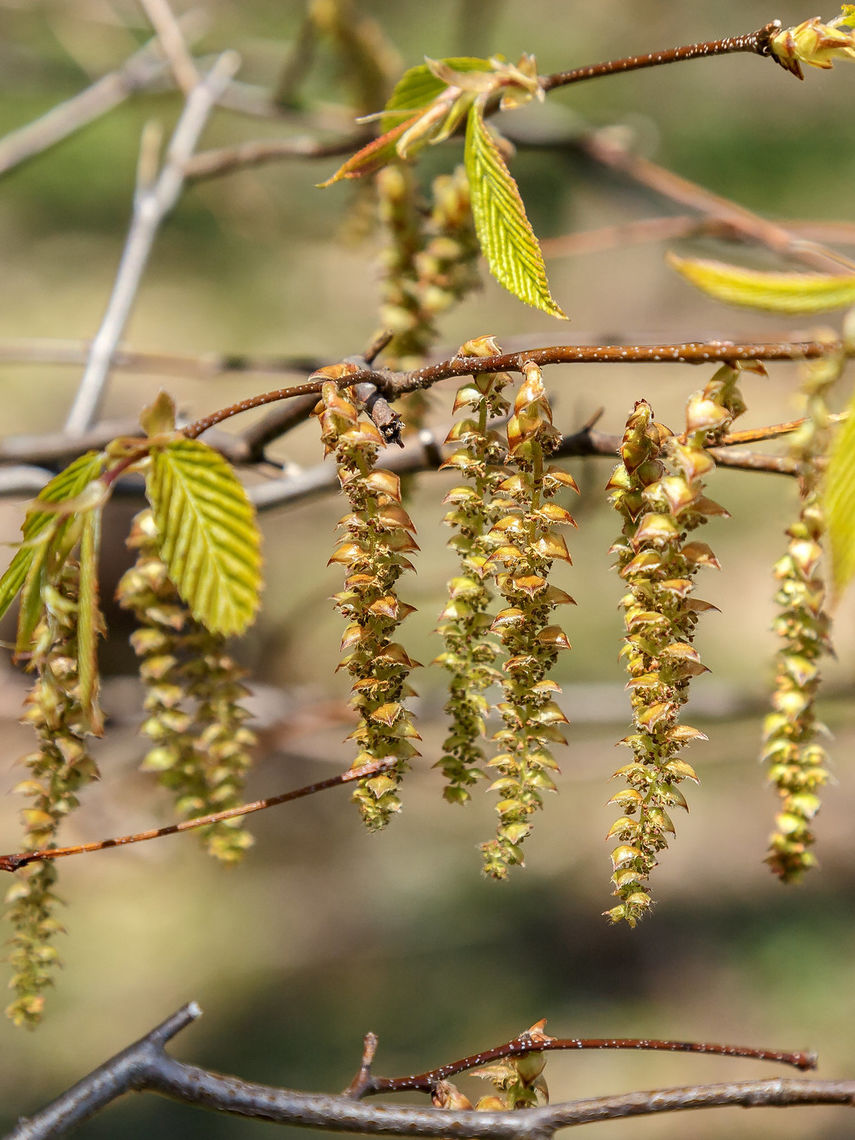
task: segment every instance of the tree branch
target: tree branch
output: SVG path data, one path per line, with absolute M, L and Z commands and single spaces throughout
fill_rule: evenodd
M 208 74 L 192 91 L 173 134 L 164 165 L 153 186 L 139 188 L 135 198 L 133 216 L 114 286 L 103 320 L 92 344 L 85 372 L 66 422 L 66 430 L 75 434 L 88 430 L 97 416 L 110 370 L 111 362 L 134 303 L 139 285 L 161 222 L 178 200 L 184 181 L 184 167 L 215 104 L 239 65 L 239 57 L 232 51 L 221 55 Z
M 392 1105 L 370 1106 L 348 1096 L 305 1093 L 248 1082 L 173 1060 L 165 1051 L 165 1043 L 202 1014 L 198 1006 L 191 1002 L 134 1044 L 125 1049 L 29 1119 L 22 1119 L 5 1140 L 43 1140 L 63 1134 L 85 1121 L 127 1091 L 152 1090 L 190 1104 L 250 1118 L 335 1131 L 404 1136 L 483 1138 L 487 1140 L 548 1140 L 560 1127 L 685 1109 L 733 1106 L 747 1107 L 832 1104 L 855 1106 L 855 1081 L 813 1081 L 801 1079 L 781 1079 L 683 1087 L 594 1098 L 514 1112 L 447 1111 L 442 1109 Z M 369 1068 L 376 1040 L 372 1035 L 365 1066 Z

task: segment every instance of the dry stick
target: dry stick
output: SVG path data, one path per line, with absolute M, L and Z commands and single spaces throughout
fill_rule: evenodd
M 201 80 L 185 41 L 179 23 L 166 0 L 139 0 L 154 30 L 163 53 L 167 61 L 178 88 L 188 95 Z
M 32 862 L 45 861 L 118 847 L 162 837 L 211 825 L 223 821 L 244 816 L 379 773 L 395 766 L 396 759 L 387 759 L 370 763 L 307 786 L 278 795 L 251 802 L 232 808 L 183 821 L 179 823 L 119 837 L 105 839 L 88 843 L 5 855 L 0 855 L 0 871 L 13 872 Z
M 163 167 L 153 187 L 140 187 L 135 195 L 133 216 L 112 293 L 101 325 L 92 343 L 87 365 L 65 425 L 70 435 L 86 431 L 97 417 L 107 381 L 113 356 L 128 320 L 160 224 L 178 200 L 184 181 L 183 169 L 215 104 L 240 64 L 236 53 L 230 51 L 222 54 L 203 81 L 196 86 L 190 94 L 172 137 Z
M 752 1107 L 820 1104 L 855 1105 L 855 1081 L 820 1081 L 800 1079 L 777 1079 L 655 1090 L 588 1099 L 514 1112 L 447 1111 L 442 1109 L 392 1105 L 372 1106 L 345 1096 L 305 1093 L 247 1082 L 176 1061 L 165 1050 L 166 1043 L 202 1015 L 199 1006 L 192 1001 L 134 1044 L 107 1061 L 35 1115 L 20 1121 L 5 1140 L 47 1140 L 77 1127 L 127 1091 L 152 1090 L 181 1101 L 248 1118 L 344 1132 L 404 1136 L 474 1138 L 486 1140 L 549 1140 L 560 1127 L 684 1109 L 732 1106 Z
M 744 230 L 723 219 L 682 214 L 638 219 L 545 239 L 540 243 L 544 256 L 548 258 L 584 255 L 643 243 L 698 236 L 711 236 L 726 240 L 745 240 L 749 235 Z M 855 225 L 844 222 L 818 223 L 793 220 L 777 223 L 797 238 L 818 242 L 838 242 L 842 244 L 855 244 Z
M 53 108 L 40 118 L 6 135 L 0 142 L 0 175 L 27 160 L 43 152 L 122 103 L 129 95 L 145 87 L 164 74 L 165 68 L 156 40 L 152 40 L 132 56 L 117 70 L 106 75 L 82 92 Z
M 800 261 L 814 269 L 829 271 L 829 262 L 855 269 L 854 262 L 816 243 L 800 240 L 784 225 L 774 223 L 737 204 L 630 151 L 616 142 L 612 132 L 603 129 L 572 140 L 569 144 L 600 164 L 616 170 L 671 200 L 699 211 L 726 224 L 735 231 L 779 253 Z
M 261 140 L 251 140 L 231 146 L 203 151 L 189 159 L 184 166 L 185 176 L 188 181 L 199 181 L 287 158 L 321 159 L 343 155 L 363 146 L 372 136 L 363 131 L 351 132 L 336 139 L 322 141 L 312 136 L 304 135 L 281 139 Z
M 594 78 L 699 58 L 735 53 L 749 53 L 764 56 L 771 55 L 770 43 L 773 35 L 781 29 L 781 22 L 776 20 L 749 34 L 710 41 L 700 42 L 668 50 L 627 57 L 557 73 L 541 78 L 540 83 L 543 90 L 548 92 L 570 84 Z
M 114 352 L 112 369 L 155 375 L 177 376 L 192 379 L 210 379 L 225 373 L 240 373 L 277 375 L 290 372 L 301 373 L 310 372 L 321 366 L 324 361 L 304 356 L 260 356 L 242 353 L 214 353 L 192 354 L 134 350 L 120 346 Z M 0 363 L 71 366 L 86 365 L 92 341 L 81 339 L 23 338 L 0 339 Z

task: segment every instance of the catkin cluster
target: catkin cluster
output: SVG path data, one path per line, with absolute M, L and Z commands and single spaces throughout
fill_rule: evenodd
M 454 410 L 469 408 L 469 414 L 454 425 L 445 440 L 456 448 L 442 466 L 453 469 L 467 482 L 452 488 L 443 501 L 451 507 L 442 520 L 456 531 L 449 543 L 459 557 L 459 574 L 448 582 L 449 599 L 439 618 L 437 631 L 444 640 L 444 651 L 434 661 L 450 672 L 449 699 L 445 707 L 451 728 L 443 744 L 443 755 L 438 763 L 447 781 L 443 795 L 449 802 L 465 804 L 470 798 L 468 787 L 483 777 L 484 750 L 477 741 L 485 734 L 485 720 L 490 707 L 484 691 L 502 679 L 493 662 L 501 651 L 496 641 L 488 635 L 493 619 L 490 611 L 494 596 L 486 566 L 492 549 L 488 536 L 502 509 L 495 499 L 500 483 L 508 476 L 505 434 L 489 426 L 490 421 L 505 416 L 510 406 L 501 391 L 511 378 L 505 373 L 482 373 L 464 383 L 455 395 Z M 465 343 L 458 353 L 462 356 L 491 356 L 500 352 L 493 337 L 484 336 Z
M 695 574 L 703 566 L 719 566 L 707 543 L 686 540 L 689 533 L 713 516 L 728 513 L 703 494 L 703 477 L 715 467 L 706 445 L 717 439 L 744 408 L 737 388 L 738 370 L 727 366 L 718 371 L 704 390 L 688 399 L 686 433 L 678 439 L 654 419 L 650 404 L 639 400 L 628 420 L 620 448 L 621 460 L 608 482 L 612 504 L 624 519 L 622 534 L 612 548 L 627 591 L 621 601 L 627 635 L 621 653 L 627 669 L 634 731 L 620 742 L 630 748 L 634 758 L 614 774 L 629 786 L 610 799 L 624 814 L 612 825 L 607 838 L 619 841 L 612 853 L 614 894 L 622 901 L 605 914 L 614 922 L 625 920 L 633 927 L 652 905 L 647 879 L 675 829 L 671 816 L 674 808 L 686 808 L 686 800 L 678 785 L 687 778 L 698 782 L 694 768 L 679 756 L 686 743 L 706 737 L 698 729 L 678 722 L 692 677 L 707 671 L 692 643 L 699 614 L 712 607 L 693 596 Z
M 479 249 L 471 217 L 468 181 L 462 166 L 452 174 L 439 175 L 432 183 L 430 205 L 426 209 L 420 201 L 413 173 L 409 167 L 397 163 L 383 168 L 377 175 L 381 219 L 388 234 L 388 243 L 381 256 L 384 278 L 381 317 L 384 327 L 396 334 L 387 353 L 402 368 L 416 367 L 435 337 L 435 319 L 478 285 L 477 260 Z
M 499 879 L 506 878 L 510 866 L 523 864 L 522 844 L 532 828 L 531 815 L 542 806 L 542 792 L 556 790 L 551 774 L 558 768 L 550 746 L 566 742 L 559 726 L 569 722 L 553 698 L 560 687 L 547 676 L 561 650 L 571 648 L 566 635 L 559 625 L 550 624 L 551 611 L 559 604 L 573 603 L 571 596 L 548 581 L 555 561 L 571 562 L 566 543 L 557 528 L 575 524 L 568 510 L 551 501 L 560 490 L 577 487 L 571 474 L 544 462 L 561 440 L 552 423 L 551 409 L 538 365 L 526 365 L 507 428 L 508 458 L 513 471 L 499 483 L 493 503 L 498 515 L 487 536 L 490 554 L 484 566 L 494 577 L 503 604 L 490 628 L 501 640 L 505 654 L 502 664 L 503 699 L 497 708 L 505 725 L 492 737 L 500 749 L 487 764 L 497 776 L 490 788 L 499 793 L 497 838 L 482 844 L 485 873 Z
M 786 530 L 789 538 L 787 553 L 775 564 L 774 573 L 779 585 L 774 599 L 781 608 L 772 626 L 783 643 L 777 655 L 772 710 L 764 720 L 762 756 L 767 765 L 769 777 L 781 800 L 766 859 L 776 875 L 786 882 L 797 880 L 814 865 L 812 822 L 821 805 L 817 791 L 829 781 L 828 756 L 819 739 L 827 730 L 816 715 L 815 702 L 820 682 L 819 659 L 832 651 L 824 580 L 820 568 L 824 526 L 823 511 L 819 493 L 820 472 L 816 459 L 826 453 L 829 436 L 829 414 L 825 399 L 828 388 L 840 377 L 843 361 L 834 355 L 809 364 L 805 372 L 806 420 L 794 437 L 793 452 L 800 463 L 801 509 L 798 520 Z
M 160 782 L 175 795 L 177 812 L 187 818 L 224 810 L 239 805 L 256 738 L 245 722 L 250 715 L 241 703 L 248 693 L 243 683 L 244 673 L 225 650 L 224 638 L 195 621 L 167 576 L 166 566 L 157 553 L 156 530 L 151 511 L 145 510 L 136 517 L 127 544 L 138 552 L 136 563 L 122 578 L 117 589 L 118 603 L 135 614 L 140 626 L 130 637 L 140 661 L 140 675 L 145 687 L 144 707 L 147 715 L 140 731 L 152 742 L 142 767 L 159 774 Z M 220 821 L 200 830 L 209 853 L 226 863 L 238 861 L 253 841 L 239 819 Z
M 434 1091 L 432 1099 L 435 1106 L 448 1110 L 507 1111 L 523 1110 L 549 1104 L 549 1092 L 545 1077 L 546 1058 L 543 1052 L 531 1052 L 521 1056 L 510 1056 L 471 1071 L 470 1075 L 486 1080 L 494 1085 L 495 1092 L 480 1098 L 475 1105 L 450 1081 L 439 1081 Z M 534 1045 L 555 1040 L 544 1032 L 545 1020 L 541 1020 L 523 1034 Z
M 394 757 L 397 767 L 358 782 L 354 795 L 367 825 L 372 829 L 382 828 L 401 806 L 396 790 L 410 759 L 419 754 L 412 740 L 419 738 L 404 702 L 413 692 L 406 679 L 416 664 L 393 637 L 397 627 L 414 609 L 397 598 L 397 580 L 405 570 L 414 568 L 406 555 L 418 549 L 413 524 L 401 503 L 400 482 L 396 474 L 374 466 L 383 438 L 373 422 L 361 416 L 353 395 L 329 379 L 323 385 L 319 415 L 324 449 L 335 454 L 340 483 L 352 510 L 338 522 L 344 535 L 330 561 L 341 564 L 346 570 L 344 589 L 334 595 L 335 606 L 349 621 L 341 641 L 342 663 L 353 679 L 351 702 L 360 719 L 351 736 L 359 748 L 353 767 Z
M 78 791 L 99 774 L 85 742 L 95 727 L 91 711 L 87 717 L 79 700 L 76 631 L 79 566 L 69 559 L 59 572 L 56 583 L 44 586 L 44 612 L 34 634 L 29 667 L 37 676 L 28 696 L 23 720 L 34 728 L 39 744 L 38 750 L 23 758 L 30 775 L 14 788 L 32 801 L 22 812 L 26 835 L 24 850 L 51 848 L 63 818 L 79 805 Z M 33 1026 L 40 1020 L 44 1005 L 44 991 L 60 961 L 51 940 L 64 928 L 53 914 L 58 903 L 54 890 L 57 874 L 52 861 L 40 861 L 22 869 L 7 894 L 8 917 L 14 931 L 9 958 L 13 970 L 10 985 L 17 995 L 5 1012 L 15 1024 Z M 101 720 L 95 709 L 95 721 Z

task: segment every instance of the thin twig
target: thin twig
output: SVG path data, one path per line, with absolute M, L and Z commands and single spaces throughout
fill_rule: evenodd
M 15 872 L 21 867 L 37 861 L 47 861 L 141 842 L 208 826 L 223 821 L 241 817 L 310 795 L 385 771 L 398 763 L 394 758 L 373 762 L 301 788 L 241 805 L 218 812 L 196 817 L 174 824 L 137 833 L 80 844 L 5 855 L 0 855 L 0 871 Z
M 119 105 L 131 94 L 148 86 L 165 73 L 165 65 L 159 52 L 157 40 L 152 40 L 128 59 L 121 67 L 98 80 L 85 90 L 53 108 L 38 119 L 6 135 L 0 142 L 0 175 L 48 149 Z
M 799 261 L 814 269 L 829 271 L 829 263 L 855 269 L 855 263 L 820 244 L 799 239 L 786 227 L 763 218 L 752 211 L 630 151 L 618 141 L 613 130 L 606 129 L 575 137 L 569 144 L 600 164 L 616 170 L 671 200 L 701 212 L 726 224 L 736 232 L 764 245 L 776 252 Z
M 701 364 L 744 360 L 785 361 L 815 359 L 842 348 L 837 342 L 812 341 L 736 344 L 731 342 L 714 341 L 650 345 L 569 345 L 530 349 L 488 357 L 456 357 L 404 373 L 366 368 L 343 376 L 338 382 L 343 387 L 365 382 L 373 383 L 390 402 L 408 392 L 426 389 L 445 379 L 496 371 L 522 372 L 527 363 L 533 362 L 541 366 L 557 364 L 676 363 Z M 184 429 L 187 436 L 193 439 L 228 418 L 267 404 L 320 392 L 325 377 L 302 384 L 259 394 L 209 414 Z
M 74 434 L 87 431 L 97 416 L 109 374 L 112 358 L 131 312 L 158 228 L 178 199 L 184 183 L 184 165 L 191 154 L 217 100 L 240 64 L 236 53 L 230 51 L 222 54 L 206 77 L 191 92 L 171 139 L 164 165 L 153 187 L 141 189 L 135 198 L 133 216 L 112 293 L 101 325 L 92 343 L 87 365 L 65 425 L 68 432 Z
M 113 354 L 112 369 L 147 374 L 207 380 L 222 374 L 239 373 L 266 375 L 313 372 L 325 362 L 308 356 L 263 356 L 241 353 L 212 353 L 194 354 L 142 351 L 119 346 Z M 32 365 L 80 366 L 87 363 L 92 341 L 81 339 L 23 338 L 0 339 L 0 363 Z
M 189 158 L 184 167 L 185 176 L 188 181 L 198 181 L 289 158 L 320 159 L 339 156 L 360 148 L 371 136 L 360 130 L 325 142 L 311 135 L 301 135 L 288 138 L 264 140 L 250 140 L 231 146 L 203 151 Z
M 158 41 L 179 89 L 187 96 L 200 81 L 199 75 L 187 46 L 178 21 L 166 0 L 139 0 L 157 36 Z
M 164 1050 L 165 1043 L 202 1014 L 196 1003 L 190 1003 L 158 1027 L 91 1073 L 35 1115 L 21 1120 L 5 1140 L 47 1140 L 77 1127 L 127 1091 L 152 1090 L 186 1103 L 248 1118 L 339 1132 L 487 1140 L 548 1140 L 560 1128 L 586 1123 L 688 1109 L 737 1106 L 748 1107 L 828 1104 L 855 1106 L 855 1081 L 821 1081 L 801 1079 L 779 1079 L 681 1087 L 594 1098 L 514 1112 L 455 1111 L 388 1104 L 376 1107 L 345 1096 L 305 1093 L 248 1082 L 177 1061 Z
M 508 1057 L 523 1056 L 532 1052 L 595 1050 L 623 1050 L 675 1052 L 747 1058 L 785 1064 L 803 1071 L 816 1069 L 817 1058 L 814 1052 L 759 1049 L 751 1047 L 645 1038 L 545 1038 L 534 1041 L 530 1033 L 524 1033 L 508 1042 L 418 1074 L 391 1078 L 375 1077 L 371 1072 L 371 1064 L 367 1065 L 364 1052 L 359 1072 L 345 1094 L 357 1099 L 365 1096 L 413 1091 L 432 1092 L 441 1081 Z
M 695 59 L 734 53 L 748 53 L 766 56 L 770 54 L 770 38 L 781 29 L 781 22 L 776 20 L 749 34 L 687 45 L 672 49 L 617 59 L 553 74 L 541 78 L 540 83 L 543 90 L 548 92 L 570 84 L 599 77 Z

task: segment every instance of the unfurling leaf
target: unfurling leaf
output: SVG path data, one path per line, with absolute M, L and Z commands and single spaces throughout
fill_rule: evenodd
M 343 179 L 356 179 L 375 172 L 385 166 L 395 158 L 397 143 L 407 130 L 414 126 L 421 116 L 416 114 L 373 140 L 345 161 L 330 178 L 319 184 L 319 188 L 325 188 Z
M 472 71 L 488 72 L 492 70 L 490 61 L 474 57 L 452 57 L 432 62 L 433 68 L 427 64 L 419 65 L 406 71 L 396 85 L 387 103 L 381 122 L 382 130 L 388 130 L 394 125 L 397 115 L 410 110 L 416 110 L 425 107 L 446 89 L 447 83 L 445 79 L 439 77 L 436 72 L 437 66 L 461 73 Z
M 566 315 L 551 296 L 540 246 L 526 215 L 517 185 L 484 121 L 482 107 L 477 102 L 469 111 L 465 147 L 465 166 L 470 186 L 471 203 L 477 236 L 491 272 L 498 282 L 525 303 L 556 317 L 566 319 Z
M 54 504 L 72 501 L 82 494 L 90 482 L 101 474 L 106 459 L 102 453 L 90 451 L 74 460 L 66 469 L 55 476 L 39 493 L 34 507 L 28 512 L 22 528 L 23 540 L 0 582 L 0 618 L 5 613 L 18 593 L 24 586 L 42 543 L 38 541 L 42 535 L 46 544 L 67 530 L 70 520 L 55 509 L 40 510 L 37 503 Z M 39 559 L 44 562 L 45 552 L 43 548 Z M 56 523 L 56 530 L 50 525 Z
M 259 537 L 254 510 L 232 468 L 220 454 L 198 440 L 178 438 L 153 450 L 146 490 L 154 515 L 158 536 L 159 553 L 167 567 L 170 578 L 195 617 L 212 632 L 226 634 L 242 633 L 250 624 L 258 607 L 261 587 Z
M 669 265 L 706 294 L 726 303 L 787 314 L 807 314 L 823 312 L 855 303 L 855 274 L 788 273 L 760 271 L 729 265 L 718 261 L 683 258 L 669 252 L 666 259 Z
M 840 596 L 855 576 L 855 393 L 848 406 L 848 415 L 833 444 L 827 469 L 824 487 L 824 506 L 831 553 L 833 590 L 836 597 Z

